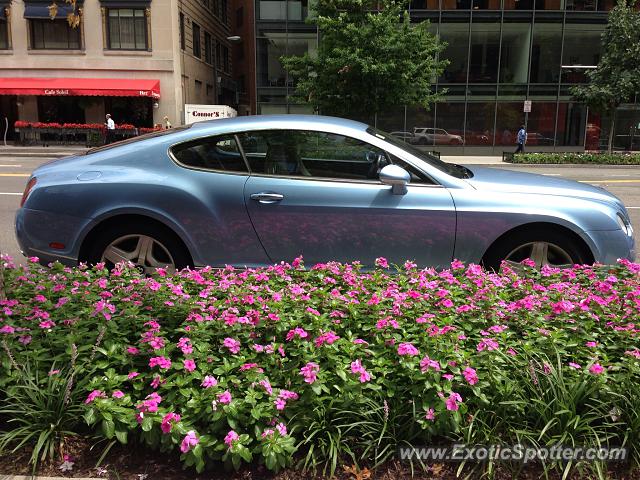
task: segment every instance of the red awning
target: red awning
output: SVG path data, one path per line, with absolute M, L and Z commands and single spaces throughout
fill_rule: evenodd
M 127 96 L 160 98 L 160 80 L 135 79 L 87 78 L 0 78 L 0 95 L 28 95 L 51 96 Z

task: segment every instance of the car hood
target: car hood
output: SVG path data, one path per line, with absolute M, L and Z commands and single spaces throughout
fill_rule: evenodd
M 509 170 L 468 165 L 467 168 L 472 171 L 473 177 L 465 180 L 478 190 L 484 190 L 496 192 L 526 193 L 542 195 L 550 195 L 589 199 L 607 203 L 614 203 L 624 208 L 622 202 L 614 195 L 602 188 L 585 183 L 559 178 L 530 173 Z

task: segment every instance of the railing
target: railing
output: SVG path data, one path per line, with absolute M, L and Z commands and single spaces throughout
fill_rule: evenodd
M 83 145 L 90 147 L 104 145 L 106 142 L 106 130 L 102 128 L 47 128 L 26 126 L 28 127 L 16 127 L 14 131 L 19 134 L 18 143 L 24 146 L 29 146 L 40 145 L 44 146 L 59 145 Z M 136 136 L 145 132 L 141 132 L 136 128 L 130 128 L 122 129 L 115 128 L 112 141 L 117 141 Z

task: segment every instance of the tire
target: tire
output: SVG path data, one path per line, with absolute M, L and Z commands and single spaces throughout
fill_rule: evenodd
M 188 251 L 178 236 L 168 228 L 155 224 L 126 222 L 121 224 L 109 226 L 99 231 L 92 237 L 94 241 L 87 249 L 87 254 L 83 261 L 94 264 L 104 261 L 110 270 L 116 264 L 115 252 L 123 252 L 127 254 L 119 260 L 124 261 L 129 260 L 136 264 L 140 270 L 147 274 L 152 274 L 156 268 L 165 268 L 170 271 L 182 269 L 192 265 L 192 261 Z M 140 257 L 143 257 L 143 262 L 139 262 Z
M 559 266 L 565 265 L 582 264 L 592 262 L 592 256 L 585 245 L 577 242 L 568 234 L 553 230 L 536 229 L 516 232 L 499 241 L 490 248 L 483 258 L 482 263 L 486 268 L 498 271 L 503 260 L 518 263 L 527 258 L 532 258 L 536 263 L 536 268 L 541 268 L 542 265 Z M 542 244 L 546 244 L 547 248 L 545 254 Z M 539 261 L 546 257 L 547 262 Z

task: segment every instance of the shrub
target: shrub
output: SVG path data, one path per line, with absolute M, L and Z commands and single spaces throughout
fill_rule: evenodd
M 300 260 L 261 269 L 185 270 L 170 276 L 160 268 L 156 277 L 146 278 L 122 264 L 109 273 L 104 266 L 69 268 L 57 264 L 46 270 L 34 263 L 4 270 L 6 298 L 0 293 L 0 334 L 4 347 L 0 370 L 0 386 L 6 393 L 20 385 L 19 365 L 29 364 L 34 378 L 44 378 L 53 365 L 66 360 L 75 344 L 84 380 L 83 420 L 105 439 L 143 442 L 151 448 L 179 455 L 185 464 L 200 470 L 219 461 L 237 469 L 244 462 L 264 463 L 272 471 L 289 466 L 323 469 L 331 475 L 342 462 L 376 465 L 390 459 L 398 446 L 453 442 L 600 445 L 631 445 L 634 462 L 638 462 L 639 410 L 640 352 L 637 347 L 640 308 L 640 265 L 623 261 L 616 267 L 543 268 L 540 273 L 524 265 L 522 274 L 506 268 L 499 274 L 455 261 L 448 271 L 419 270 L 409 261 L 396 272 L 381 258 L 377 270 L 364 273 L 358 264 L 323 263 L 306 270 Z M 548 468 L 573 468 L 577 465 L 550 464 Z
M 620 165 L 640 165 L 640 154 L 626 154 L 590 153 L 586 152 L 582 153 L 570 153 L 522 153 L 513 155 L 509 161 L 512 163 L 531 164 L 597 164 Z

